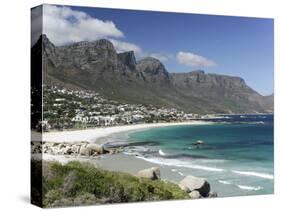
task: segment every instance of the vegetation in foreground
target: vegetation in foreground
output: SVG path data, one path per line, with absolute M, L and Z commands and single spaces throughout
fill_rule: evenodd
M 113 172 L 100 169 L 95 167 L 91 164 L 80 163 L 76 161 L 63 165 L 57 162 L 50 162 L 32 161 L 32 167 L 38 170 L 42 168 L 42 202 L 39 194 L 40 192 L 40 182 L 34 183 L 35 187 L 31 188 L 33 193 L 32 198 L 32 203 L 46 207 L 57 207 L 68 206 L 87 205 L 128 202 L 149 201 L 181 199 L 188 199 L 189 195 L 178 187 L 180 186 L 173 183 L 159 180 L 141 179 L 125 173 Z M 34 175 L 32 179 L 36 179 Z M 39 175 L 37 179 L 40 179 Z

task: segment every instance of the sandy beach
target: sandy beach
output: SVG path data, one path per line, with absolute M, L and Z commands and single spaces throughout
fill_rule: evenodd
M 84 141 L 91 142 L 95 143 L 98 139 L 105 137 L 106 137 L 115 133 L 119 133 L 134 130 L 135 130 L 158 127 L 172 126 L 181 125 L 195 125 L 210 124 L 213 122 L 201 121 L 190 121 L 186 122 L 164 123 L 139 124 L 133 125 L 116 126 L 110 127 L 97 128 L 81 130 L 64 131 L 54 132 L 44 132 L 42 138 L 43 141 L 56 142 L 71 142 Z
M 130 131 L 153 128 L 160 127 L 172 126 L 187 125 L 198 125 L 213 124 L 212 122 L 202 121 L 187 121 L 189 122 L 166 123 L 141 124 L 133 125 L 119 126 L 99 128 L 90 129 L 82 130 L 78 130 L 55 132 L 49 132 L 43 133 L 43 141 L 54 142 L 75 142 L 80 141 L 95 142 L 99 143 L 102 139 L 115 134 L 122 133 Z M 124 172 L 135 175 L 139 170 L 159 165 L 139 158 L 132 155 L 128 155 L 121 153 L 113 155 L 104 155 L 96 157 L 90 157 L 80 156 L 78 157 L 62 155 L 57 155 L 43 154 L 43 159 L 49 161 L 58 161 L 64 164 L 71 161 L 76 160 L 81 162 L 85 162 L 94 164 L 99 167 L 107 170 Z M 171 171 L 171 167 L 162 165 L 160 167 L 163 179 L 175 182 L 179 182 L 183 178 L 183 174 L 180 172 L 175 170 Z

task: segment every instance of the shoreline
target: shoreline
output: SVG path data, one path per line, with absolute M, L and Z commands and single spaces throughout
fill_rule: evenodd
M 252 178 L 257 178 L 261 180 L 274 180 L 274 176 L 266 173 L 251 172 L 247 170 L 233 169 L 225 169 L 212 163 L 212 168 L 208 166 L 208 170 L 204 167 L 197 164 L 189 164 L 186 166 L 176 164 L 157 162 L 159 161 L 148 160 L 133 154 L 122 153 L 100 155 L 95 157 L 56 155 L 43 154 L 43 159 L 49 161 L 55 160 L 64 164 L 70 161 L 88 162 L 97 165 L 99 168 L 112 171 L 123 172 L 135 175 L 140 169 L 144 169 L 156 166 L 160 168 L 164 180 L 177 183 L 185 176 L 190 174 L 199 177 L 208 179 L 215 191 L 218 192 L 221 197 L 226 196 L 231 196 L 255 194 L 268 194 L 272 192 L 272 185 L 265 187 L 262 185 L 254 185 L 251 181 L 247 182 L 234 181 L 237 179 L 242 178 L 246 175 Z M 80 130 L 53 132 L 43 133 L 44 141 L 55 142 L 53 143 L 81 142 L 85 141 L 91 143 L 102 145 L 106 143 L 108 137 L 114 139 L 116 134 L 128 133 L 132 131 L 144 130 L 152 128 L 173 126 L 190 125 L 203 125 L 216 124 L 216 122 L 204 121 L 198 121 L 179 122 L 167 123 L 141 124 L 133 125 L 117 126 Z M 232 176 L 236 176 L 233 181 Z
M 86 142 L 101 145 L 105 143 L 106 138 L 111 136 L 115 134 L 123 133 L 127 133 L 131 131 L 143 130 L 152 128 L 173 126 L 194 125 L 198 125 L 215 124 L 214 122 L 206 121 L 191 120 L 186 122 L 155 123 L 149 123 L 132 125 L 128 125 L 107 127 L 102 127 L 90 129 L 78 130 L 77 129 L 64 131 L 44 132 L 42 135 L 42 142 L 67 143 Z M 97 165 L 101 168 L 108 170 L 117 171 L 121 171 L 132 174 L 136 174 L 134 169 L 130 166 L 128 166 L 124 169 L 123 165 L 115 161 L 108 164 L 110 161 L 107 160 L 118 155 L 117 158 L 121 159 L 126 165 L 128 161 L 133 161 L 137 162 L 138 166 L 147 168 L 153 166 L 157 165 L 161 167 L 163 166 L 161 165 L 141 159 L 132 155 L 126 155 L 122 153 L 118 153 L 113 155 L 109 155 L 107 154 L 93 157 L 79 156 L 73 156 L 43 153 L 42 155 L 38 155 L 34 154 L 34 159 L 42 158 L 43 160 L 50 161 L 57 161 L 63 164 L 72 161 L 88 162 Z M 106 163 L 103 161 L 107 161 Z
M 214 124 L 214 122 L 206 121 L 196 121 L 190 120 L 192 121 L 182 122 L 157 123 L 149 123 L 130 125 L 115 126 L 107 127 L 102 127 L 89 129 L 77 130 L 58 131 L 52 132 L 46 132 L 42 133 L 42 141 L 53 142 L 77 142 L 86 141 L 91 143 L 95 143 L 102 138 L 104 138 L 116 133 L 121 133 L 129 131 L 136 130 L 146 129 L 160 127 L 174 126 L 187 125 L 197 125 Z

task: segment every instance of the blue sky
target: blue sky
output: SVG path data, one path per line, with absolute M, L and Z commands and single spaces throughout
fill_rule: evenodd
M 82 40 L 94 40 L 103 37 L 111 39 L 121 51 L 130 50 L 135 50 L 137 58 L 148 56 L 154 56 L 159 58 L 164 64 L 169 72 L 184 72 L 201 69 L 209 73 L 214 73 L 237 76 L 244 78 L 247 84 L 262 94 L 267 95 L 273 93 L 273 72 L 274 68 L 273 59 L 273 20 L 271 19 L 204 15 L 192 14 L 155 12 L 124 10 L 119 10 L 83 7 L 72 7 L 64 13 L 63 18 L 70 23 L 66 24 L 62 21 L 62 26 L 73 24 L 81 20 L 85 21 L 78 27 L 88 26 L 87 29 L 92 26 L 92 31 L 87 32 L 82 36 L 78 38 L 74 30 L 65 29 L 71 36 L 67 41 L 64 34 L 59 41 L 59 36 L 52 32 L 56 31 L 52 28 L 51 22 L 47 24 L 46 35 L 51 34 L 50 40 L 57 40 L 57 44 L 63 44 L 67 42 Z M 50 12 L 50 17 L 55 15 Z M 73 18 L 70 14 L 75 14 Z

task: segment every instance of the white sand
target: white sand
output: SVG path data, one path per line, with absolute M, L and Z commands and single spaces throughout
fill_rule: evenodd
M 199 125 L 210 124 L 213 122 L 199 121 L 188 121 L 188 122 L 166 123 L 141 124 L 132 125 L 118 126 L 109 127 L 97 128 L 82 130 L 63 131 L 59 132 L 49 132 L 43 133 L 42 139 L 43 141 L 60 142 L 71 142 L 82 141 L 95 142 L 99 139 L 110 135 L 116 133 L 124 132 L 128 131 L 148 128 L 159 127 L 178 125 Z

